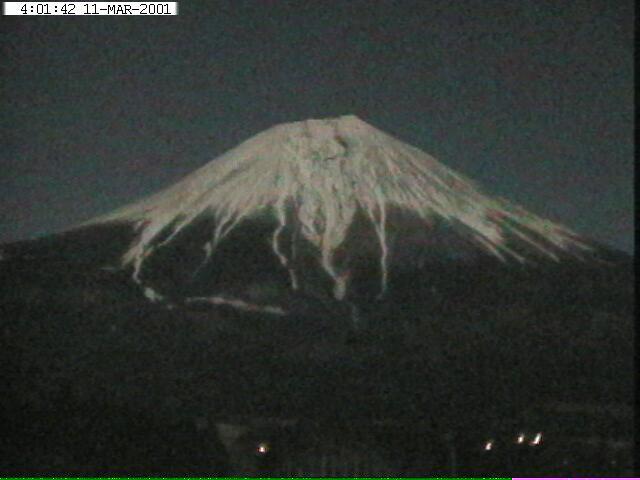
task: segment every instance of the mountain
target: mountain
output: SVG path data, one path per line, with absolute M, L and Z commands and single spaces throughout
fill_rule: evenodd
M 530 406 L 552 401 L 629 402 L 633 392 L 633 259 L 493 196 L 427 154 L 396 139 L 353 116 L 278 125 L 246 141 L 164 191 L 56 235 L 0 246 L 1 356 L 10 383 L 1 404 L 15 463 L 4 464 L 3 471 L 25 471 L 16 463 L 30 448 L 42 453 L 45 440 L 16 441 L 33 436 L 33 419 L 46 426 L 46 442 L 62 445 L 58 432 L 83 431 L 83 442 L 97 442 L 114 414 L 123 421 L 111 422 L 116 443 L 129 441 L 126 418 L 154 415 L 145 425 L 161 422 L 163 431 L 250 417 L 372 418 L 412 423 L 426 421 L 440 432 L 463 431 L 470 422 L 480 429 L 514 416 Z M 56 455 L 69 463 L 84 446 L 71 443 Z M 42 471 L 53 472 L 52 459 L 44 456 Z M 99 470 L 86 455 L 86 473 Z
M 305 121 L 279 125 L 253 137 L 162 192 L 83 224 L 81 230 L 111 226 L 115 229 L 129 228 L 129 240 L 111 250 L 119 256 L 106 258 L 104 267 L 130 270 L 132 278 L 150 300 L 203 301 L 280 314 L 289 313 L 291 295 L 313 296 L 356 306 L 386 297 L 396 276 L 419 273 L 431 262 L 477 263 L 491 257 L 501 264 L 537 264 L 541 262 L 588 258 L 595 247 L 566 228 L 536 216 L 508 202 L 485 195 L 474 184 L 425 153 L 390 136 L 352 115 L 334 119 Z

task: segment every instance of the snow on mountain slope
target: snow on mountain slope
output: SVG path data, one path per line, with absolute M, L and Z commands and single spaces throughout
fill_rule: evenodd
M 485 195 L 469 180 L 447 168 L 429 155 L 388 135 L 354 116 L 344 116 L 338 118 L 302 121 L 275 126 L 244 142 L 167 189 L 131 205 L 90 221 L 87 225 L 117 222 L 134 223 L 139 234 L 122 257 L 122 265 L 133 269 L 134 279 L 140 283 L 142 268 L 159 250 L 171 246 L 181 232 L 203 217 L 212 219 L 210 235 L 202 243 L 200 267 L 205 266 L 230 233 L 247 221 L 263 217 L 272 219 L 274 225 L 269 238 L 272 254 L 287 272 L 291 290 L 298 290 L 304 271 L 295 265 L 296 245 L 304 240 L 316 248 L 320 266 L 333 282 L 332 295 L 338 301 L 348 296 L 351 271 L 335 258 L 358 214 L 365 214 L 379 247 L 375 261 L 379 264 L 379 294 L 383 296 L 388 286 L 391 254 L 388 236 L 393 227 L 392 211 L 407 211 L 420 222 L 419 234 L 429 238 L 435 221 L 456 225 L 461 234 L 480 249 L 503 261 L 527 262 L 528 251 L 557 261 L 561 252 L 576 254 L 590 247 L 569 230 L 532 214 L 506 201 Z M 159 294 L 150 289 L 151 297 Z

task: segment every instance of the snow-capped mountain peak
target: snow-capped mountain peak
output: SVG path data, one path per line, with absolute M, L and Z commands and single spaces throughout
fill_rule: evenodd
M 388 238 L 392 221 L 390 211 L 407 211 L 422 223 L 422 234 L 428 239 L 435 220 L 453 224 L 480 249 L 502 260 L 526 261 L 528 255 L 516 245 L 527 245 L 526 250 L 557 260 L 559 252 L 589 249 L 587 245 L 568 229 L 538 217 L 506 201 L 488 196 L 469 180 L 451 170 L 426 153 L 398 140 L 354 116 L 350 115 L 337 118 L 302 121 L 275 126 L 253 137 L 192 173 L 181 181 L 163 191 L 94 220 L 88 223 L 129 222 L 136 224 L 139 234 L 122 257 L 122 265 L 133 267 L 134 278 L 139 281 L 143 265 L 157 250 L 171 245 L 178 235 L 197 220 L 206 217 L 213 220 L 211 232 L 202 244 L 201 265 L 206 265 L 227 236 L 242 223 L 260 217 L 273 218 L 273 227 L 269 240 L 272 254 L 288 273 L 291 290 L 298 290 L 303 271 L 296 267 L 296 248 L 301 240 L 317 248 L 319 265 L 333 283 L 332 296 L 339 301 L 348 296 L 351 271 L 335 256 L 347 237 L 357 215 L 364 214 L 374 232 L 379 249 L 375 261 L 379 263 L 379 294 L 385 294 L 394 253 Z

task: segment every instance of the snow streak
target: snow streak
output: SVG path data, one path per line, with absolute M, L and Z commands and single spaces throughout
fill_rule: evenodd
M 270 305 L 257 305 L 240 299 L 221 296 L 212 296 L 210 297 L 189 297 L 186 301 L 186 303 L 191 304 L 200 302 L 209 303 L 216 305 L 228 305 L 240 310 L 252 312 L 258 312 L 267 313 L 275 315 L 284 315 L 287 313 L 281 307 Z
M 435 217 L 463 225 L 479 245 L 501 260 L 512 258 L 522 262 L 526 259 L 507 246 L 507 239 L 517 237 L 544 255 L 557 259 L 552 249 L 587 248 L 569 230 L 531 214 L 507 202 L 484 195 L 468 180 L 449 169 L 427 154 L 390 136 L 352 115 L 333 119 L 305 121 L 279 125 L 257 135 L 204 166 L 173 186 L 141 201 L 94 220 L 90 223 L 124 221 L 137 223 L 140 234 L 121 259 L 124 266 L 133 266 L 134 278 L 140 283 L 140 271 L 146 259 L 158 248 L 171 243 L 174 237 L 204 213 L 213 217 L 216 224 L 210 239 L 203 247 L 205 264 L 225 236 L 244 220 L 263 214 L 272 215 L 277 223 L 271 241 L 273 252 L 283 267 L 288 270 L 292 289 L 298 289 L 301 272 L 296 272 L 292 257 L 282 249 L 282 232 L 289 226 L 319 249 L 322 268 L 334 281 L 334 298 L 341 300 L 348 296 L 350 272 L 335 263 L 334 254 L 344 240 L 357 212 L 364 212 L 373 226 L 380 246 L 380 296 L 386 291 L 389 273 L 388 209 L 394 207 L 414 212 L 424 221 L 427 235 L 429 221 Z M 168 230 L 169 234 L 160 244 L 157 237 Z M 234 303 L 218 297 L 215 302 Z

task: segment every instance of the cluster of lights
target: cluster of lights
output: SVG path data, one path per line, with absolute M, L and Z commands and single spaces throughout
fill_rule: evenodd
M 537 432 L 533 437 L 528 443 L 531 446 L 537 446 L 541 444 L 542 442 L 542 432 Z M 519 444 L 523 444 L 525 443 L 527 439 L 525 434 L 524 433 L 520 433 L 516 438 L 516 443 Z
M 542 432 L 538 432 L 532 437 L 530 439 L 527 443 L 527 435 L 524 433 L 520 433 L 516 436 L 515 443 L 519 445 L 522 445 L 526 443 L 531 446 L 539 446 L 542 442 Z M 490 439 L 485 442 L 483 447 L 484 451 L 490 451 L 494 449 L 495 443 L 495 439 Z

